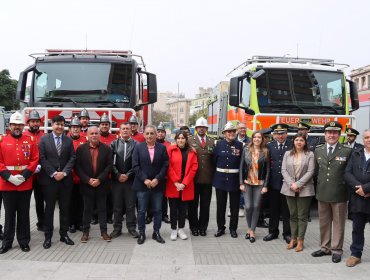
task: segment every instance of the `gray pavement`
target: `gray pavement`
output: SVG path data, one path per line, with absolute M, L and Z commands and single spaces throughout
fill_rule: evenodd
M 164 245 L 158 243 L 151 239 L 152 223 L 147 229 L 147 241 L 141 246 L 126 233 L 109 243 L 101 241 L 98 226 L 92 226 L 91 239 L 85 245 L 79 242 L 81 235 L 80 231 L 69 236 L 76 242 L 76 246 L 68 246 L 63 243 L 59 242 L 58 225 L 58 210 L 55 214 L 55 228 L 52 247 L 48 250 L 43 249 L 42 245 L 44 238 L 43 234 L 35 229 L 36 217 L 32 200 L 31 207 L 31 251 L 27 253 L 21 251 L 16 241 L 9 252 L 0 256 L 0 279 L 110 279 L 252 279 L 348 279 L 352 277 L 359 279 L 369 279 L 370 263 L 370 243 L 366 244 L 364 254 L 362 259 L 363 263 L 354 268 L 346 268 L 344 261 L 350 255 L 349 248 L 351 240 L 351 221 L 347 222 L 344 248 L 345 252 L 341 264 L 332 264 L 330 256 L 319 258 L 311 258 L 311 253 L 319 248 L 319 234 L 317 216 L 309 223 L 305 241 L 305 248 L 303 252 L 297 253 L 286 249 L 286 244 L 281 238 L 268 242 L 262 240 L 263 236 L 267 233 L 267 229 L 257 228 L 257 241 L 253 244 L 244 239 L 246 228 L 245 218 L 239 218 L 239 238 L 233 240 L 228 233 L 220 238 L 212 236 L 216 230 L 215 213 L 215 197 L 213 197 L 211 208 L 211 219 L 207 237 L 193 237 L 189 235 L 189 240 L 170 241 L 170 225 L 162 224 L 161 232 L 166 241 Z M 367 226 L 365 239 L 370 240 L 370 230 Z M 109 232 L 113 226 L 108 225 Z M 4 215 L 2 210 L 1 224 Z

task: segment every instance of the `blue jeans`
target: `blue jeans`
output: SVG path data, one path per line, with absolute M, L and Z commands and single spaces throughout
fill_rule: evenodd
M 162 204 L 163 192 L 156 192 L 149 190 L 150 191 L 139 192 L 135 192 L 138 200 L 138 213 L 137 215 L 138 229 L 140 233 L 145 233 L 145 216 L 147 209 L 149 200 L 150 198 L 153 214 L 153 230 L 158 233 L 161 227 L 162 219 Z
M 365 240 L 364 235 L 365 226 L 367 222 L 370 222 L 370 215 L 365 213 L 359 212 L 361 213 L 352 213 L 353 226 L 352 231 L 352 243 L 350 247 L 351 253 L 351 255 L 361 259 L 362 255 Z

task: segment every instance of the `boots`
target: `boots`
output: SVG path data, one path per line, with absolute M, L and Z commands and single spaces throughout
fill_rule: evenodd
M 297 246 L 297 239 L 296 238 L 292 238 L 287 246 L 287 249 L 292 249 Z
M 298 239 L 297 248 L 296 246 L 295 252 L 299 252 L 303 251 L 304 245 L 304 239 Z

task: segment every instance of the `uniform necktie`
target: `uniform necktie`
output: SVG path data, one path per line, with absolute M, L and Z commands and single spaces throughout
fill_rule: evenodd
M 283 149 L 283 144 L 279 144 L 279 150 L 282 151 Z
M 57 138 L 56 136 L 57 140 L 56 147 L 58 156 L 62 155 L 61 154 L 61 140 L 59 135 Z
M 329 146 L 328 151 L 329 149 L 328 156 L 331 156 L 333 152 L 333 147 L 331 146 Z
M 205 146 L 205 141 L 203 136 L 201 139 L 201 145 L 203 149 Z

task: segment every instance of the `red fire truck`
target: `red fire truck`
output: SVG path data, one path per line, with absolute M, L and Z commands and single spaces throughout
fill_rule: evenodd
M 36 108 L 42 118 L 44 131 L 50 129 L 50 119 L 59 114 L 64 116 L 68 122 L 76 114 L 85 108 L 89 111 L 90 118 L 92 123 L 97 122 L 104 113 L 108 115 L 113 125 L 112 130 L 118 130 L 120 123 L 127 121 L 133 113 L 139 118 L 141 127 L 151 123 L 152 104 L 157 101 L 157 90 L 156 75 L 146 71 L 146 66 L 142 57 L 134 54 L 130 51 L 98 50 L 76 50 L 50 49 L 43 53 L 38 53 L 29 55 L 34 59 L 34 63 L 22 72 L 19 78 L 16 97 L 20 102 L 21 107 L 24 111 L 26 118 L 31 109 Z

